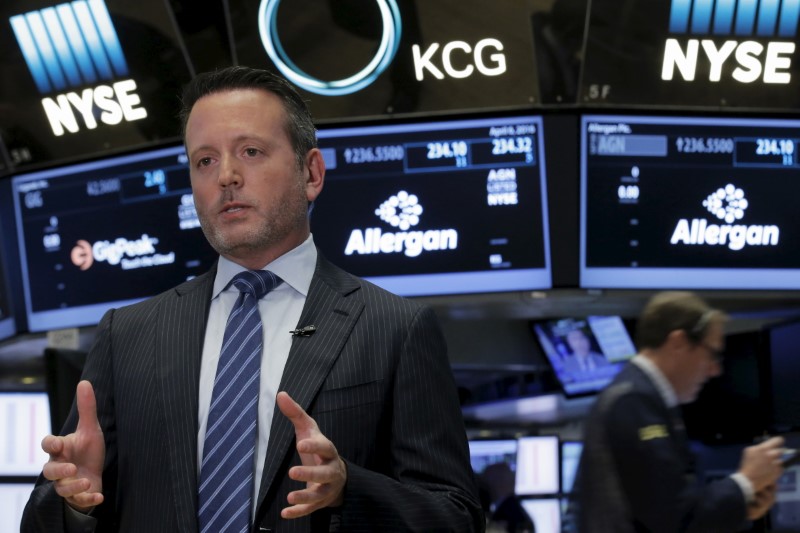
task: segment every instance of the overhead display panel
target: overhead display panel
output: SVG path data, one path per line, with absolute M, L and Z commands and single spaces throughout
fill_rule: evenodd
M 117 0 L 78 0 L 65 3 L 13 0 L 0 3 L 0 41 L 4 52 L 0 57 L 0 99 L 4 104 L 0 119 L 0 130 L 12 165 L 16 167 L 46 164 L 116 150 L 121 150 L 179 135 L 177 115 L 180 89 L 192 76 L 168 3 L 161 0 L 140 0 L 136 2 Z
M 393 0 L 320 2 L 315 0 L 228 0 L 234 55 L 239 64 L 279 71 L 301 89 L 309 100 L 315 117 L 320 120 L 393 114 L 524 106 L 539 102 L 531 20 L 533 1 L 495 0 L 488 2 L 473 0 L 438 0 L 434 2 L 415 2 L 411 0 Z
M 342 267 L 400 295 L 411 296 L 545 289 L 552 287 L 547 216 L 542 123 L 541 117 L 525 116 L 499 117 L 464 120 L 444 120 L 342 128 L 321 128 L 318 139 L 327 167 L 325 189 L 312 211 L 311 225 L 315 241 L 327 257 Z
M 628 2 L 622 10 L 617 0 L 592 0 L 590 10 L 580 93 L 580 102 L 599 104 L 627 104 L 653 106 L 682 106 L 787 109 L 796 110 L 800 104 L 800 59 L 797 48 L 800 16 L 800 0 L 672 0 L 668 2 Z
M 617 116 L 594 115 L 582 117 L 581 163 L 580 286 L 587 288 L 800 289 L 800 250 L 797 246 L 800 228 L 796 222 L 796 200 L 800 195 L 800 120 L 768 120 L 729 118 Z
M 13 198 L 28 328 L 32 332 L 96 324 L 105 311 L 155 295 L 206 271 L 217 257 L 202 233 L 192 197 L 187 159 L 182 145 L 18 175 L 12 178 Z

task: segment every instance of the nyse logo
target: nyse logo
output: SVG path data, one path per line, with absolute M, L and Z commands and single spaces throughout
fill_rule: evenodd
M 63 92 L 53 97 L 49 96 L 42 98 L 42 105 L 54 134 L 59 137 L 66 132 L 75 133 L 80 130 L 79 119 L 87 129 L 98 127 L 97 114 L 101 123 L 112 125 L 147 118 L 147 113 L 135 91 L 137 87 L 134 79 L 124 79 L 114 83 L 94 85 L 99 81 L 127 78 L 130 72 L 109 14 L 103 0 L 77 0 L 71 2 L 11 17 L 10 23 L 29 70 L 40 93 Z M 67 89 L 84 87 L 88 85 L 96 86 L 76 91 L 61 92 Z
M 666 81 L 674 80 L 676 69 L 683 81 L 694 81 L 699 65 L 708 70 L 708 82 L 720 82 L 724 74 L 741 83 L 751 83 L 760 79 L 766 84 L 787 84 L 791 82 L 790 69 L 796 46 L 794 41 L 800 18 L 800 0 L 784 0 L 780 3 L 770 0 L 672 0 L 669 26 L 670 34 L 693 35 L 690 39 L 675 37 L 666 39 L 661 78 Z

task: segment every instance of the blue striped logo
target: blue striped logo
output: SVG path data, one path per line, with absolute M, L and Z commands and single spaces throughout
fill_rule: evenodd
M 791 38 L 796 36 L 800 17 L 800 0 L 671 0 L 669 31 L 674 34 L 726 35 Z
M 92 84 L 99 80 L 107 80 L 128 75 L 128 67 L 104 0 L 78 0 L 71 2 L 14 16 L 9 19 L 23 55 L 40 93 L 47 93 Z

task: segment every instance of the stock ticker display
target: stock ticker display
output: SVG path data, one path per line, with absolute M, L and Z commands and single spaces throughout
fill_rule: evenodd
M 320 130 L 319 139 L 327 169 L 325 189 L 312 213 L 312 228 L 316 243 L 333 262 L 394 292 L 405 296 L 503 291 L 550 288 L 551 284 L 541 117 L 513 117 L 370 126 Z
M 800 289 L 800 252 L 795 244 L 800 230 L 794 218 L 800 193 L 800 159 L 797 154 L 800 141 L 800 120 L 607 116 L 583 116 L 582 121 L 581 176 L 581 245 L 580 286 L 596 288 Z
M 207 270 L 216 256 L 202 234 L 191 194 L 188 166 L 183 147 L 178 146 L 17 176 L 12 179 L 17 231 L 29 329 L 35 331 L 95 324 L 107 309 L 152 296 Z

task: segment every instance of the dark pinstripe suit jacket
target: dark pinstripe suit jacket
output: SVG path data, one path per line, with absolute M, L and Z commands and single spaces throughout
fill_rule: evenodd
M 288 468 L 299 463 L 292 424 L 276 409 L 258 499 L 255 528 L 275 532 L 340 531 L 482 531 L 483 519 L 474 488 L 463 424 L 442 335 L 431 310 L 382 290 L 335 267 L 320 255 L 299 325 L 316 325 L 314 336 L 295 337 L 280 385 L 313 417 L 347 463 L 348 478 L 343 506 L 334 510 L 322 510 L 302 519 L 282 520 L 279 515 L 289 492 L 302 486 L 287 477 Z M 107 450 L 104 484 L 105 503 L 95 509 L 99 531 L 158 532 L 196 532 L 198 382 L 201 354 L 215 271 L 208 273 L 142 303 L 107 313 L 102 320 L 83 375 L 94 384 Z M 46 480 L 40 479 L 23 514 L 22 531 L 58 532 L 63 529 L 63 503 Z M 74 407 L 62 433 L 73 432 L 77 418 Z

